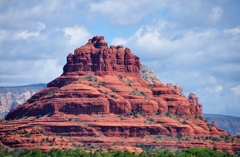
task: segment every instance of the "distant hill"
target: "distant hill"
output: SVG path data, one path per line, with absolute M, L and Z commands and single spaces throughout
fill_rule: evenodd
M 204 114 L 206 120 L 209 122 L 215 121 L 216 122 L 218 127 L 231 134 L 232 135 L 236 135 L 237 132 L 240 132 L 240 117 L 229 116 L 213 114 Z
M 28 99 L 34 94 L 40 90 L 41 90 L 46 87 L 46 84 L 42 83 L 38 83 L 40 84 L 35 84 L 20 86 L 1 86 L 0 89 L 0 117 L 4 117 L 10 110 L 25 102 Z

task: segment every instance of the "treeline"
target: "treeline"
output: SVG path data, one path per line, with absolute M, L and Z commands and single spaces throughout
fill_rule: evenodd
M 150 153 L 143 152 L 139 154 L 135 154 L 134 152 L 124 151 L 125 152 L 120 151 L 106 152 L 87 152 L 79 150 L 69 150 L 63 151 L 59 149 L 52 149 L 47 153 L 42 152 L 40 149 L 26 150 L 19 150 L 15 149 L 11 151 L 5 150 L 4 151 L 0 149 L 0 157 L 235 157 L 240 156 L 239 152 L 233 155 L 227 152 L 218 152 L 211 149 L 202 148 L 200 149 L 195 148 L 191 148 L 182 152 L 174 153 L 173 153 L 167 149 L 163 151 L 150 154 Z

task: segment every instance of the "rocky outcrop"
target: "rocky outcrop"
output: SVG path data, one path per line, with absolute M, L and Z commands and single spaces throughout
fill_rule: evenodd
M 152 70 L 145 65 L 141 64 L 140 69 L 140 73 L 141 77 L 145 80 L 151 85 L 154 83 L 156 83 L 161 82 L 158 77 L 153 70 Z
M 19 118 L 22 116 L 36 116 L 40 113 L 42 115 L 49 113 L 54 114 L 61 112 L 72 114 L 106 114 L 110 113 L 117 114 L 124 114 L 136 111 L 137 112 L 142 112 L 145 114 L 153 114 L 159 112 L 164 113 L 169 112 L 172 114 L 195 116 L 197 115 L 197 104 L 190 104 L 187 98 L 181 96 L 182 93 L 176 89 L 169 86 L 166 86 L 160 83 L 156 83 L 149 87 L 147 82 L 140 77 L 140 58 L 132 54 L 130 49 L 119 46 L 112 46 L 108 48 L 103 36 L 91 38 L 85 46 L 75 49 L 74 54 L 69 54 L 67 57 L 67 62 L 63 69 L 63 74 L 48 84 L 46 88 L 33 96 L 23 105 L 11 111 L 6 117 L 6 119 L 14 119 Z
M 146 145 L 162 147 L 162 146 L 177 147 L 181 149 L 193 147 L 206 147 L 224 150 L 233 151 L 240 148 L 237 139 L 233 138 L 234 147 L 230 146 L 224 147 L 226 143 L 223 138 L 228 136 L 228 134 L 215 126 L 208 123 L 199 118 L 200 112 L 200 105 L 195 94 L 190 94 L 188 98 L 182 96 L 182 90 L 178 86 L 175 88 L 171 85 L 165 85 L 160 82 L 156 82 L 151 85 L 140 77 L 140 58 L 132 54 L 130 49 L 119 46 L 112 46 L 109 48 L 103 37 L 96 36 L 89 40 L 86 45 L 76 49 L 73 54 L 67 55 L 67 62 L 63 70 L 63 74 L 48 84 L 46 88 L 35 94 L 23 104 L 12 110 L 6 117 L 6 121 L 2 121 L 0 128 L 0 136 L 3 144 L 11 147 L 30 148 L 39 147 L 42 149 L 57 147 L 59 148 L 81 146 L 88 143 L 101 147 L 110 147 L 117 144 L 122 140 L 128 147 L 136 147 L 136 144 L 142 143 Z M 219 142 L 212 142 L 212 137 L 219 138 Z
M 123 46 L 111 46 L 109 49 L 107 42 L 104 41 L 104 37 L 102 36 L 96 36 L 91 39 L 89 39 L 88 43 L 86 45 L 79 48 L 75 49 L 74 54 L 70 53 L 67 57 L 67 63 L 64 67 L 64 75 L 66 75 L 81 74 L 79 75 L 85 74 L 88 72 L 94 72 L 99 75 L 105 74 L 111 74 L 116 72 L 136 74 L 139 75 L 140 65 L 140 58 L 132 54 L 130 49 L 129 48 L 125 48 L 125 50 Z
M 197 111 L 197 116 L 202 116 L 200 117 L 204 118 L 202 107 L 202 104 L 199 103 L 199 98 L 195 95 L 197 94 L 191 93 L 190 93 L 188 97 L 189 103 L 197 106 L 196 110 L 197 108 L 196 113 Z

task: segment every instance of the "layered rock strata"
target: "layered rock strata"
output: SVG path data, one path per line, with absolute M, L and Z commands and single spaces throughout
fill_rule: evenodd
M 27 148 L 39 147 L 44 150 L 55 147 L 62 148 L 69 148 L 80 147 L 84 149 L 86 143 L 90 143 L 96 147 L 103 147 L 107 149 L 117 145 L 125 145 L 128 147 L 136 148 L 138 144 L 161 147 L 165 146 L 170 147 L 175 147 L 183 149 L 191 147 L 206 147 L 218 150 L 237 151 L 240 147 L 239 140 L 233 137 L 229 137 L 227 133 L 213 125 L 209 124 L 201 119 L 202 107 L 199 103 L 197 96 L 191 93 L 187 99 L 182 93 L 179 87 L 166 86 L 160 82 L 149 85 L 145 80 L 140 77 L 140 58 L 132 54 L 130 49 L 119 46 L 114 46 L 108 47 L 102 36 L 96 36 L 89 40 L 87 44 L 75 50 L 74 53 L 67 56 L 67 62 L 63 69 L 63 74 L 59 77 L 49 83 L 46 88 L 35 94 L 23 104 L 12 110 L 6 117 L 6 121 L 2 121 L 0 128 L 0 135 L 2 144 L 10 147 Z M 225 137 L 232 138 L 229 144 L 225 139 Z M 213 142 L 213 137 L 219 140 Z

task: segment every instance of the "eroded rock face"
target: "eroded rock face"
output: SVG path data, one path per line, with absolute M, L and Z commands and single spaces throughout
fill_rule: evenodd
M 69 114 L 107 114 L 111 113 L 118 114 L 124 114 L 136 111 L 137 112 L 142 112 L 145 114 L 154 114 L 158 112 L 164 113 L 169 112 L 173 114 L 196 116 L 198 111 L 199 104 L 190 104 L 187 98 L 182 97 L 182 91 L 180 86 L 173 87 L 170 83 L 166 86 L 159 82 L 154 83 L 152 86 L 148 86 L 148 83 L 140 77 L 140 58 L 132 54 L 130 49 L 122 46 L 111 46 L 109 49 L 106 41 L 105 43 L 103 36 L 91 38 L 85 46 L 75 49 L 74 54 L 70 53 L 67 57 L 67 62 L 63 69 L 64 71 L 62 75 L 48 84 L 46 88 L 33 96 L 23 105 L 11 111 L 6 117 L 8 119 L 12 119 L 19 118 L 23 116 L 35 116 L 47 114 L 47 113 L 54 114 L 61 112 Z M 47 112 L 46 108 L 50 108 Z M 20 109 L 22 115 L 19 114 Z
M 196 113 L 197 111 L 197 116 L 202 116 L 200 117 L 204 118 L 202 106 L 203 105 L 199 103 L 199 98 L 195 95 L 197 94 L 191 93 L 190 93 L 188 97 L 189 103 L 197 106 L 196 110 L 197 108 Z
M 132 54 L 130 49 L 129 48 L 125 48 L 125 50 L 123 46 L 114 46 L 108 47 L 108 43 L 104 41 L 104 37 L 102 36 L 96 36 L 91 39 L 89 39 L 88 43 L 86 45 L 79 48 L 75 49 L 74 54 L 70 53 L 67 57 L 67 63 L 64 67 L 64 71 L 63 75 L 74 74 L 85 74 L 88 72 L 97 72 L 98 75 L 105 74 L 110 74 L 113 72 L 126 72 L 134 74 L 134 73 L 139 74 L 140 66 L 140 58 Z
M 193 147 L 199 147 L 206 146 L 210 148 L 214 148 L 213 140 L 203 141 L 207 136 L 222 137 L 229 136 L 226 132 L 198 118 L 202 113 L 202 107 L 199 103 L 196 95 L 191 93 L 188 98 L 182 96 L 182 88 L 178 86 L 174 88 L 171 84 L 165 85 L 160 82 L 157 82 L 150 85 L 145 80 L 141 78 L 139 73 L 140 63 L 139 57 L 132 54 L 130 49 L 119 46 L 112 46 L 109 48 L 103 37 L 96 36 L 89 40 L 86 45 L 76 49 L 74 53 L 67 56 L 67 62 L 64 68 L 63 74 L 48 84 L 46 88 L 35 94 L 23 104 L 12 110 L 6 117 L 8 122 L 4 121 L 0 127 L 1 142 L 5 145 L 13 147 L 28 148 L 40 147 L 42 149 L 52 149 L 50 143 L 54 144 L 54 148 L 71 148 L 75 145 L 82 145 L 87 142 L 101 146 L 107 147 L 124 140 L 127 146 L 135 148 L 137 143 L 142 143 L 148 145 L 177 147 L 183 149 Z M 238 141 L 234 139 L 236 146 L 226 148 L 229 152 L 240 148 Z M 219 150 L 225 150 L 223 138 L 217 147 Z M 176 136 L 181 134 L 181 137 L 192 137 L 181 141 Z M 26 133 L 33 135 L 28 140 L 25 136 Z M 202 137 L 201 143 L 194 138 Z M 157 139 L 160 136 L 164 136 L 162 140 Z M 142 137 L 152 137 L 147 140 Z M 169 135 L 174 138 L 167 138 Z

